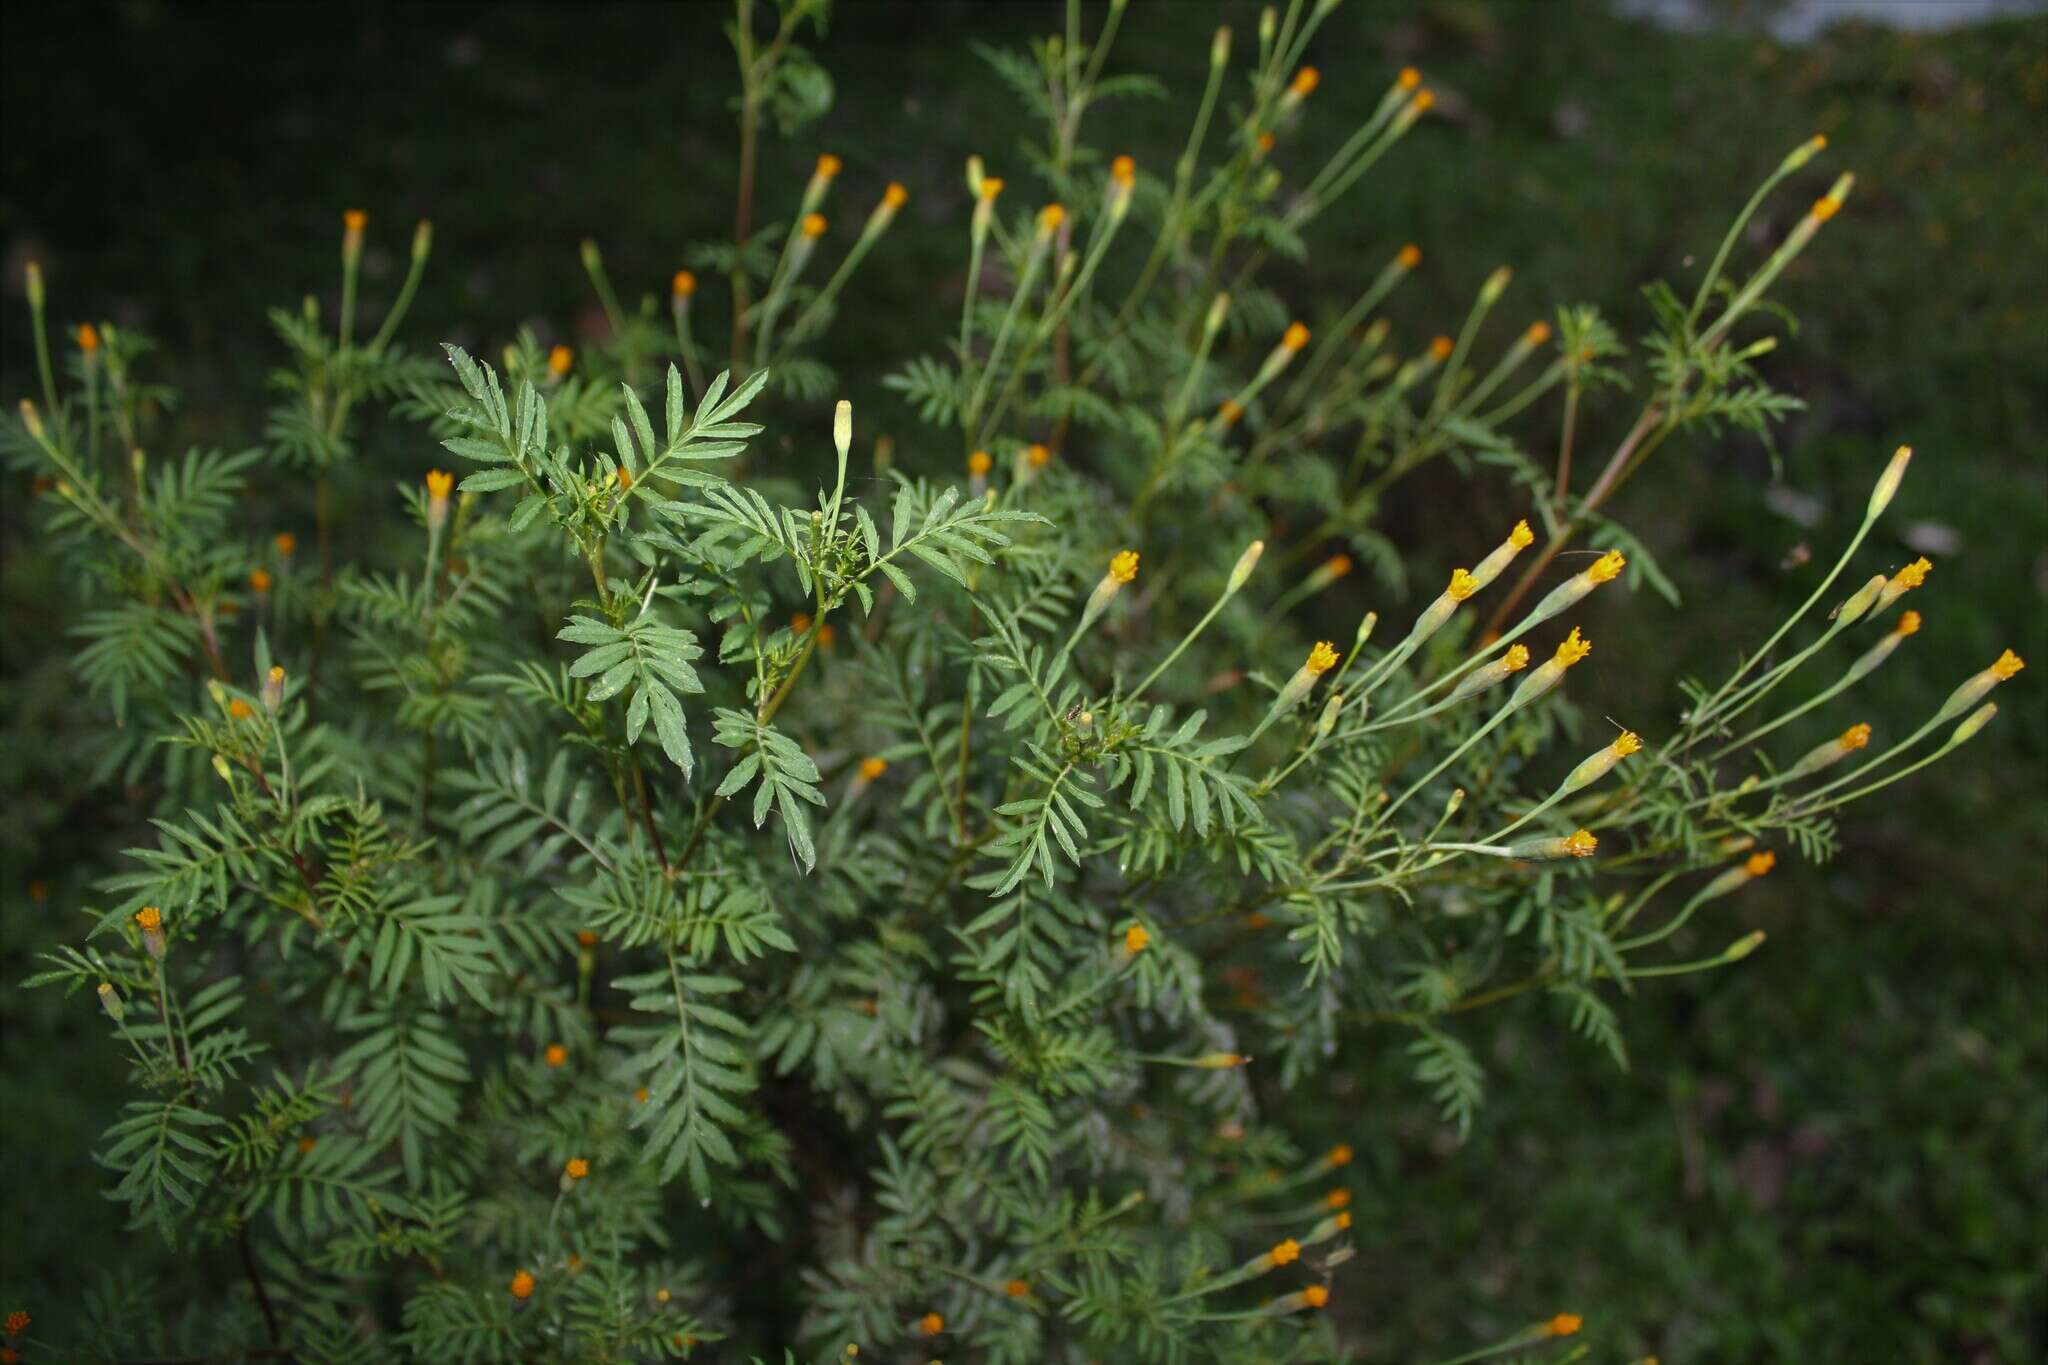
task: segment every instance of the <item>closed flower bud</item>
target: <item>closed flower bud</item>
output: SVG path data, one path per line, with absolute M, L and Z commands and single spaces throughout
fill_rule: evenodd
M 111 983 L 101 982 L 97 989 L 98 998 L 103 1008 L 110 1018 L 118 1024 L 122 1022 L 125 1014 L 125 1006 L 119 995 Z
M 1781 164 L 1781 172 L 1788 173 L 1801 167 L 1828 145 L 1828 139 L 1823 135 L 1815 135 L 1789 153 Z
M 424 261 L 431 252 L 433 229 L 431 221 L 423 219 L 417 223 L 411 247 L 411 255 L 414 262 Z
M 1900 445 L 1891 458 L 1872 491 L 1867 506 L 1867 518 L 1874 519 L 1883 512 L 1895 495 L 1902 481 L 1913 452 L 1909 446 Z
M 510 1285 L 510 1292 L 514 1298 L 523 1302 L 531 1298 L 536 1285 L 535 1277 L 528 1271 L 521 1269 L 514 1276 Z
M 1066 212 L 1063 206 L 1057 203 L 1051 203 L 1042 208 L 1038 217 L 1038 234 L 1041 239 L 1048 238 L 1065 222 Z
M 672 296 L 678 308 L 686 308 L 697 287 L 697 280 L 693 272 L 687 269 L 682 269 L 675 272 L 671 281 Z
M 269 670 L 261 690 L 261 699 L 266 710 L 274 715 L 282 704 L 286 678 L 286 671 L 281 666 L 273 666 Z
M 1752 954 L 1766 939 L 1765 931 L 1757 930 L 1738 940 L 1723 952 L 1723 960 L 1729 962 L 1738 961 Z
M 1888 581 L 1885 575 L 1879 574 L 1872 577 L 1863 587 L 1839 604 L 1831 614 L 1832 619 L 1845 626 L 1864 616 L 1878 600 Z
M 1233 1069 L 1247 1065 L 1252 1060 L 1250 1057 L 1232 1052 L 1219 1052 L 1205 1053 L 1197 1058 L 1194 1064 L 1197 1068 L 1214 1070 Z
M 934 1337 L 941 1334 L 944 1330 L 944 1319 L 938 1312 L 932 1311 L 925 1314 L 919 1321 L 919 1326 L 924 1335 L 928 1337 Z
M 1579 1315 L 1567 1313 L 1558 1313 L 1546 1324 L 1545 1331 L 1547 1336 L 1560 1337 L 1576 1334 L 1581 1328 L 1583 1319 Z
M 1247 581 L 1263 554 L 1264 544 L 1263 540 L 1255 540 L 1246 547 L 1233 567 L 1227 584 L 1226 593 L 1235 593 Z
M 45 437 L 45 429 L 35 404 L 27 399 L 21 399 L 19 405 L 20 420 L 32 439 L 42 441 Z
M 1369 640 L 1376 628 L 1377 618 L 1377 612 L 1368 612 L 1361 620 L 1355 632 L 1354 639 L 1354 651 L 1362 649 Z
M 1969 740 L 1995 717 L 1999 707 L 1994 703 L 1985 703 L 1959 724 L 1949 739 L 1950 746 L 1959 745 Z
M 1317 723 L 1315 733 L 1316 742 L 1324 741 L 1332 732 L 1343 702 L 1343 694 L 1333 692 L 1326 701 Z
M 1618 550 L 1611 549 L 1602 555 L 1590 566 L 1558 586 L 1539 602 L 1528 619 L 1527 624 L 1533 624 L 1556 615 L 1576 604 L 1598 587 L 1616 578 L 1626 563 L 1625 556 Z

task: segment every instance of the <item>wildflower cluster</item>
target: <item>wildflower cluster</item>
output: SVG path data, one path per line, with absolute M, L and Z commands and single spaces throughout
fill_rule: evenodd
M 796 41 L 823 7 L 787 0 L 773 25 L 738 0 L 744 193 L 734 240 L 705 246 L 628 311 L 592 241 L 580 255 L 610 331 L 573 349 L 524 332 L 490 357 L 404 350 L 398 332 L 432 245 L 420 224 L 404 281 L 367 336 L 357 271 L 375 216 L 342 216 L 340 307 L 276 315 L 289 362 L 260 447 L 151 463 L 141 339 L 109 323 L 78 326 L 60 386 L 39 275 L 29 281 L 42 387 L 7 432 L 7 456 L 41 475 L 45 543 L 94 593 L 78 619 L 78 681 L 111 714 L 100 769 L 152 794 L 159 831 L 96 884 L 78 934 L 34 979 L 96 1001 L 135 1090 L 96 1154 L 138 1229 L 240 1246 L 257 1318 L 220 1350 L 319 1359 L 730 1359 L 787 1345 L 811 1359 L 1331 1359 L 1374 1193 L 1354 1155 L 1388 1135 L 1362 1116 L 1335 1146 L 1296 1112 L 1339 1057 L 1402 1054 L 1450 1133 L 1468 1133 L 1485 1089 L 1460 1016 L 1529 993 L 1563 1002 L 1575 1031 L 1622 1055 L 1621 999 L 1650 980 L 1738 962 L 1758 935 L 1691 959 L 1671 951 L 1694 912 L 1769 873 L 1781 850 L 1826 857 L 1837 812 L 1969 740 L 2023 664 L 2009 653 L 1966 680 L 1921 731 L 1892 742 L 1833 708 L 1922 627 L 1917 611 L 1879 622 L 1930 566 L 1878 575 L 1812 628 L 1906 473 L 1903 450 L 1882 473 L 1861 528 L 1801 609 L 1677 719 L 1651 699 L 1596 737 L 1567 694 L 1586 668 L 1629 669 L 1573 616 L 1647 558 L 1604 507 L 1667 439 L 1784 410 L 1759 374 L 1770 285 L 1846 200 L 1846 176 L 1745 276 L 1746 210 L 1687 304 L 1659 289 L 1642 415 L 1590 483 L 1528 457 L 1515 423 L 1555 396 L 1565 424 L 1619 374 L 1620 340 L 1587 308 L 1523 324 L 1496 354 L 1484 340 L 1512 276 L 1495 270 L 1444 336 L 1398 339 L 1378 306 L 1416 272 L 1422 248 L 1392 242 L 1355 294 L 1304 318 L 1260 274 L 1431 113 L 1423 75 L 1393 74 L 1370 119 L 1319 166 L 1295 154 L 1323 75 L 1305 61 L 1334 0 L 1268 11 L 1253 45 L 1220 30 L 1182 154 L 1162 165 L 1086 142 L 1091 112 L 1148 86 L 1107 71 L 1121 18 L 989 61 L 1047 123 L 1046 158 L 916 192 L 958 218 L 964 297 L 929 351 L 881 376 L 921 425 L 876 432 L 813 350 L 912 194 L 821 152 L 800 184 L 754 186 L 763 114 L 799 130 L 822 75 Z M 1424 463 L 1480 453 L 1514 468 L 1527 519 L 1456 531 L 1476 551 L 1399 631 L 1402 555 L 1375 525 L 1384 492 Z M 337 506 L 370 408 L 394 416 L 409 473 L 397 498 Z M 1363 578 L 1387 608 L 1318 641 L 1293 609 Z M 1478 1353 L 1535 1347 L 1583 1328 L 1561 1311 Z M 403 527 L 402 559 L 343 529 L 377 517 Z M 1789 710 L 1776 700 L 1811 670 L 1831 677 Z M 802 458 L 761 460 L 767 420 Z M 1835 737 L 1781 742 L 1810 711 Z M 1820 151 L 1788 156 L 1767 192 Z

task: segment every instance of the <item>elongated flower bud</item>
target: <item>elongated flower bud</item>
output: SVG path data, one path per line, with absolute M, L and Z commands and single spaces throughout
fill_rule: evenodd
M 1241 554 L 1231 572 L 1226 590 L 1226 594 L 1235 594 L 1248 579 L 1262 556 L 1264 547 L 1263 540 L 1253 540 Z
M 1557 685 L 1569 668 L 1585 658 L 1592 647 L 1575 626 L 1567 639 L 1560 644 L 1552 658 L 1544 662 L 1525 679 L 1510 699 L 1509 706 L 1518 709 L 1536 700 Z
M 1869 611 L 1889 581 L 1884 574 L 1874 576 L 1862 587 L 1836 607 L 1830 615 L 1832 619 L 1845 626 L 1859 619 Z
M 1581 762 L 1566 778 L 1558 790 L 1560 796 L 1576 791 L 1599 780 L 1624 758 L 1641 750 L 1641 741 L 1633 731 L 1623 731 L 1615 740 Z
M 165 954 L 167 944 L 163 929 L 163 917 L 159 907 L 145 906 L 132 917 L 140 931 L 145 947 L 153 959 L 161 960 Z
M 1260 385 L 1269 382 L 1283 371 L 1307 344 L 1310 338 L 1309 328 L 1297 321 L 1290 324 L 1282 338 L 1267 355 L 1255 382 Z
M 1616 578 L 1627 563 L 1622 551 L 1610 549 L 1587 568 L 1561 584 L 1540 601 L 1529 617 L 1527 624 L 1533 624 L 1559 614 L 1581 600 L 1599 586 Z
M 1328 1287 L 1321 1285 L 1310 1285 L 1300 1291 L 1276 1298 L 1263 1309 L 1264 1314 L 1276 1316 L 1303 1311 L 1320 1309 L 1327 1305 L 1330 1297 Z
M 1533 543 L 1534 536 L 1526 519 L 1517 522 L 1507 538 L 1483 559 L 1472 571 L 1471 576 L 1477 589 L 1483 589 L 1498 577 L 1521 551 Z
M 1315 742 L 1320 743 L 1328 738 L 1332 731 L 1343 702 L 1343 694 L 1333 692 L 1326 701 L 1318 720 L 1315 732 Z
M 1589 858 L 1597 849 L 1598 839 L 1586 829 L 1580 829 L 1567 836 L 1536 839 L 1516 843 L 1508 847 L 1508 856 L 1524 860 L 1552 860 L 1564 858 Z
M 1784 781 L 1795 781 L 1824 770 L 1868 745 L 1871 735 L 1871 727 L 1866 723 L 1857 723 L 1837 737 L 1817 746 L 1804 755 L 1784 773 Z
M 1993 687 L 2012 678 L 2025 667 L 2024 661 L 2011 650 L 2007 648 L 1992 665 L 1971 677 L 1950 696 L 1937 714 L 1936 720 L 1943 720 L 1960 714 L 1980 701 Z
M 1986 703 L 1975 711 L 1960 724 L 1951 735 L 1949 742 L 1950 746 L 1960 745 L 1970 739 L 1994 718 L 1998 710 L 1996 703 Z
M 125 1014 L 125 1006 L 118 993 L 111 983 L 101 982 L 97 989 L 97 996 L 103 1008 L 110 1018 L 118 1024 L 122 1022 Z
M 426 477 L 426 485 L 428 492 L 427 522 L 430 530 L 439 531 L 446 523 L 450 496 L 454 485 L 453 475 L 437 469 L 429 472 Z
M 1846 672 L 1847 681 L 1853 682 L 1862 678 L 1884 663 L 1906 638 L 1918 632 L 1922 619 L 1918 612 L 1909 610 L 1903 613 L 1892 631 L 1888 632 L 1874 645 L 1855 661 Z
M 1765 931 L 1759 930 L 1751 933 L 1738 940 L 1723 952 L 1723 961 L 1730 962 L 1738 961 L 1752 954 L 1767 938 Z
M 1084 633 L 1110 604 L 1125 585 L 1134 580 L 1138 571 L 1140 555 L 1134 550 L 1123 550 L 1113 556 L 1107 570 L 1097 584 L 1085 606 L 1079 631 Z
M 1724 870 L 1695 896 L 1695 903 L 1701 903 L 1724 896 L 1769 873 L 1776 863 L 1775 853 L 1766 850 L 1753 853 L 1741 863 Z
M 1922 585 L 1933 566 L 1927 558 L 1920 557 L 1900 569 L 1887 581 L 1879 595 L 1876 611 L 1882 612 L 1907 592 Z
M 286 678 L 286 671 L 281 666 L 274 666 L 269 670 L 261 691 L 261 699 L 267 711 L 274 715 L 282 704 Z
M 1373 634 L 1377 621 L 1377 612 L 1368 612 L 1362 619 L 1355 633 L 1354 642 L 1354 651 L 1363 648 Z
M 1318 642 L 1281 692 L 1273 707 L 1276 712 L 1288 709 L 1299 703 L 1313 687 L 1318 679 L 1337 664 L 1339 656 L 1331 642 Z
M 1788 173 L 1797 169 L 1804 165 L 1828 145 L 1828 139 L 1823 135 L 1818 134 L 1803 143 L 1786 156 L 1780 167 L 1781 173 Z
M 368 215 L 362 210 L 352 209 L 344 213 L 344 229 L 343 256 L 345 261 L 352 264 L 360 257 Z
M 1873 489 L 1867 505 L 1867 517 L 1874 519 L 1882 513 L 1895 495 L 1901 483 L 1913 453 L 1911 447 L 1902 444 L 1897 449 Z
M 1464 568 L 1454 569 L 1446 589 L 1418 617 L 1407 639 L 1411 648 L 1421 645 L 1445 624 L 1460 604 L 1471 597 L 1479 585 L 1474 575 Z
M 1518 643 L 1511 646 L 1504 654 L 1466 675 L 1452 691 L 1449 701 L 1459 701 L 1494 687 L 1515 673 L 1527 667 L 1531 656 L 1528 646 Z

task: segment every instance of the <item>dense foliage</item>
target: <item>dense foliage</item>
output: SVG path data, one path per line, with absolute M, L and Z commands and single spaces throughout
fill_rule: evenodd
M 971 164 L 960 330 L 888 372 L 963 466 L 965 489 L 896 475 L 886 442 L 860 454 L 839 379 L 808 353 L 907 196 L 890 185 L 824 275 L 840 163 L 826 155 L 778 228 L 702 249 L 690 265 L 730 279 L 730 345 L 707 349 L 696 274 L 629 314 L 585 247 L 613 339 L 580 357 L 520 336 L 493 363 L 402 349 L 400 325 L 432 243 L 422 224 L 404 287 L 366 339 L 355 315 L 366 218 L 345 219 L 340 311 L 278 311 L 280 401 L 258 447 L 151 458 L 147 343 L 120 327 L 82 325 L 9 436 L 9 454 L 44 473 L 47 541 L 80 585 L 78 678 L 112 714 L 98 776 L 158 790 L 160 839 L 102 882 L 81 935 L 36 980 L 100 999 L 136 1087 L 98 1152 L 143 1235 L 239 1241 L 247 1278 L 178 1328 L 188 1340 L 324 1359 L 644 1359 L 717 1343 L 1011 1360 L 1332 1358 L 1350 1218 L 1343 1168 L 1375 1133 L 1307 1151 L 1288 1108 L 1350 1049 L 1400 1050 L 1460 1134 L 1485 1095 L 1457 1016 L 1521 993 L 1555 998 L 1558 1022 L 1626 1063 L 1624 998 L 1638 982 L 1740 961 L 1757 936 L 1686 962 L 1660 948 L 1698 909 L 1769 871 L 1776 847 L 1827 857 L 1837 810 L 1970 738 L 2016 657 L 1974 674 L 1920 731 L 1863 756 L 1867 726 L 1803 753 L 1770 736 L 1865 679 L 1914 633 L 1923 561 L 1835 590 L 1907 468 L 1903 449 L 1884 468 L 1860 530 L 1781 629 L 1680 708 L 1651 698 L 1612 735 L 1564 699 L 1590 648 L 1568 613 L 1605 583 L 1660 584 L 1650 556 L 1602 507 L 1668 438 L 1765 425 L 1794 404 L 1765 383 L 1770 286 L 1846 199 L 1844 176 L 1754 265 L 1742 229 L 1822 148 L 1797 148 L 1739 217 L 1689 298 L 1656 288 L 1639 366 L 1594 310 L 1570 307 L 1485 359 L 1475 341 L 1510 277 L 1489 277 L 1459 334 L 1401 351 L 1374 310 L 1418 260 L 1392 243 L 1354 298 L 1308 325 L 1258 280 L 1431 106 L 1411 71 L 1318 176 L 1290 184 L 1267 158 L 1310 109 L 1321 2 L 1268 17 L 1242 85 L 1221 32 L 1182 161 L 1158 176 L 1083 140 L 1093 105 L 1164 92 L 1106 69 L 1117 22 L 986 59 L 1040 120 L 1041 205 Z M 1285 613 L 1365 562 L 1394 585 L 1408 569 L 1374 524 L 1386 488 L 1437 458 L 1523 490 L 1531 517 L 1450 582 L 1416 622 L 1312 643 Z M 830 87 L 796 42 L 815 5 L 759 16 L 740 3 L 743 159 L 770 118 L 796 132 Z M 411 423 L 424 477 L 385 507 L 335 508 L 323 492 L 372 405 Z M 295 478 L 323 488 L 311 546 L 282 525 L 254 546 L 233 531 L 238 501 Z M 1576 412 L 1630 384 L 1642 413 L 1591 481 L 1569 476 Z M 157 1348 L 157 1330 L 108 1295 L 59 1349 L 99 1356 Z M 834 455 L 829 489 L 779 474 L 756 418 Z M 360 521 L 403 509 L 418 561 L 351 560 Z M 1560 412 L 1565 460 L 1538 466 L 1513 432 L 1539 400 Z M 1577 1330 L 1567 1311 L 1504 1342 L 1510 1350 Z M 437 440 L 462 474 L 424 470 Z

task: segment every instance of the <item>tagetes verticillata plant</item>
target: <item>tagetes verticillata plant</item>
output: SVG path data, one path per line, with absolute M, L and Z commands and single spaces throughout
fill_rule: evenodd
M 340 313 L 278 312 L 285 398 L 247 453 L 144 454 L 162 402 L 128 329 L 90 323 L 55 352 L 40 275 L 28 278 L 42 387 L 7 433 L 8 456 L 40 478 L 43 544 L 79 586 L 77 677 L 107 725 L 101 773 L 149 792 L 159 830 L 99 882 L 78 935 L 33 980 L 96 1000 L 134 1084 L 96 1154 L 142 1237 L 240 1245 L 242 1271 L 206 1306 L 210 1348 L 318 1360 L 636 1360 L 795 1347 L 807 1357 L 1034 1362 L 1329 1359 L 1343 1333 L 1353 1150 L 1303 1133 L 1289 1100 L 1360 1049 L 1400 1049 L 1459 1135 L 1484 1096 L 1461 1014 L 1531 993 L 1623 1062 L 1624 996 L 1655 978 L 1734 964 L 1761 935 L 1685 959 L 1666 940 L 1791 851 L 1826 858 L 1839 810 L 1969 740 L 2022 662 L 2005 654 L 1902 740 L 1857 725 L 1810 749 L 1774 732 L 1861 683 L 1922 626 L 1917 611 L 1880 623 L 1928 564 L 1835 587 L 1902 483 L 1908 451 L 1884 467 L 1862 524 L 1798 612 L 1680 712 L 1646 696 L 1617 735 L 1593 739 L 1567 696 L 1575 669 L 1614 667 L 1569 615 L 1646 560 L 1606 503 L 1673 434 L 1763 425 L 1794 404 L 1763 381 L 1768 287 L 1844 203 L 1844 175 L 1758 263 L 1746 260 L 1750 213 L 1823 146 L 1795 149 L 1732 227 L 1689 303 L 1659 287 L 1638 420 L 1590 483 L 1522 454 L 1519 418 L 1561 407 L 1566 453 L 1582 406 L 1621 378 L 1621 342 L 1592 310 L 1569 307 L 1486 355 L 1483 324 L 1510 288 L 1497 270 L 1453 333 L 1404 351 L 1376 308 L 1422 258 L 1401 244 L 1325 317 L 1300 317 L 1259 276 L 1429 112 L 1430 90 L 1406 70 L 1327 165 L 1296 169 L 1286 154 L 1320 80 L 1304 62 L 1329 0 L 1268 20 L 1248 72 L 1220 31 L 1183 153 L 1163 173 L 1087 144 L 1094 108 L 1145 83 L 1106 74 L 1121 3 L 1099 33 L 989 58 L 1050 133 L 1041 194 L 971 163 L 959 202 L 966 287 L 956 326 L 887 375 L 834 376 L 809 351 L 911 194 L 894 183 L 834 220 L 853 174 L 832 154 L 755 229 L 753 156 L 763 114 L 796 131 L 828 89 L 795 41 L 814 7 L 790 0 L 771 33 L 740 0 L 744 190 L 737 239 L 701 251 L 669 281 L 669 314 L 621 307 L 594 242 L 582 257 L 613 332 L 575 351 L 522 334 L 494 363 L 403 348 L 400 325 L 432 247 L 422 223 L 402 286 L 371 332 L 357 302 L 367 215 L 345 215 Z M 1475 453 L 1512 470 L 1529 512 L 1400 631 L 1367 614 L 1349 640 L 1315 641 L 1287 613 L 1365 565 L 1398 585 L 1403 554 L 1373 527 L 1382 491 L 1430 459 Z M 391 500 L 341 507 L 327 475 L 360 457 L 357 418 L 371 406 L 411 419 L 414 474 Z M 967 485 L 903 473 L 833 394 L 880 377 L 918 410 L 906 465 L 959 469 Z M 162 1332 L 103 1301 L 48 1331 L 148 1353 Z M 754 462 L 764 421 L 833 471 L 821 484 Z M 729 281 L 729 343 L 710 350 L 699 273 Z M 1495 1346 L 1535 1346 L 1582 1330 L 1560 1311 Z M 310 484 L 310 526 L 277 490 Z M 1598 554 L 1550 567 L 1581 536 Z

